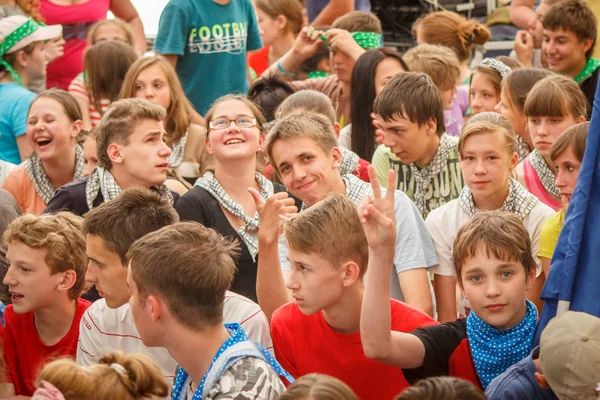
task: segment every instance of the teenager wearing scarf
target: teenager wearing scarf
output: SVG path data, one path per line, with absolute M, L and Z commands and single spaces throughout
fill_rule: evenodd
M 460 172 L 459 156 L 457 148 L 457 138 L 446 135 L 442 99 L 436 86 L 429 76 L 420 72 L 404 72 L 396 75 L 391 79 L 375 99 L 374 110 L 377 118 L 373 121 L 381 128 L 377 130 L 377 140 L 381 145 L 375 151 L 372 162 L 376 170 L 379 183 L 385 187 L 387 183 L 387 172 L 391 168 L 396 171 L 396 189 L 403 191 L 413 201 L 424 219 L 433 210 L 458 197 L 464 185 L 463 177 Z
M 475 215 L 481 211 L 500 210 L 514 213 L 522 220 L 529 233 L 532 245 L 531 254 L 535 261 L 537 270 L 541 272 L 541 264 L 537 258 L 540 234 L 544 222 L 553 216 L 553 210 L 539 200 L 511 176 L 518 162 L 516 136 L 510 128 L 509 122 L 499 114 L 487 112 L 478 114 L 471 119 L 464 128 L 458 143 L 462 173 L 466 184 L 458 198 L 431 212 L 427 218 L 426 223 L 436 248 L 439 264 L 431 270 L 435 275 L 434 282 L 438 311 L 438 317 L 441 322 L 456 320 L 457 315 L 456 302 L 456 273 L 455 262 L 452 257 L 452 247 L 458 231 L 464 225 Z M 530 294 L 531 298 L 537 301 L 540 292 Z
M 237 260 L 237 272 L 230 290 L 257 301 L 256 288 L 258 241 L 257 234 L 260 223 L 254 200 L 248 191 L 249 187 L 256 188 L 265 201 L 275 193 L 285 191 L 283 185 L 273 183 L 256 171 L 257 153 L 262 149 L 264 140 L 264 118 L 258 107 L 245 97 L 240 95 L 227 95 L 217 100 L 209 110 L 206 116 L 208 126 L 206 144 L 208 152 L 214 159 L 214 170 L 206 173 L 195 182 L 195 187 L 179 199 L 175 206 L 182 220 L 195 221 L 214 229 L 224 236 L 239 239 L 240 256 Z
M 180 196 L 165 185 L 171 150 L 163 140 L 166 133 L 162 122 L 167 114 L 164 108 L 141 99 L 122 99 L 111 104 L 98 127 L 97 144 L 98 166 L 86 177 L 61 187 L 50 201 L 44 212 L 53 212 L 65 209 L 81 216 L 104 202 L 113 200 L 125 189 L 139 187 L 153 190 L 172 204 Z
M 568 0 L 557 3 L 546 13 L 542 20 L 543 34 L 542 50 L 548 62 L 548 68 L 553 72 L 561 74 L 575 81 L 584 93 L 588 103 L 586 118 L 590 118 L 597 86 L 600 75 L 600 59 L 592 58 L 597 39 L 597 19 L 590 7 L 584 0 Z
M 583 93 L 574 81 L 564 76 L 555 75 L 543 79 L 534 86 L 527 97 L 525 104 L 525 114 L 528 120 L 528 127 L 535 149 L 519 165 L 516 170 L 518 179 L 529 191 L 543 202 L 557 211 L 561 209 L 560 192 L 555 183 L 557 169 L 556 165 L 551 159 L 551 146 L 562 133 L 569 127 L 585 121 L 587 102 Z
M 402 368 L 405 376 L 414 380 L 436 376 L 451 376 L 467 380 L 484 390 L 493 379 L 531 352 L 538 315 L 537 308 L 525 298 L 535 279 L 536 267 L 532 254 L 529 233 L 518 215 L 510 212 L 496 211 L 478 213 L 459 230 L 454 241 L 452 256 L 456 267 L 459 287 L 473 307 L 468 317 L 434 326 L 420 328 L 408 334 L 390 330 L 390 306 L 387 282 L 389 275 L 389 261 L 394 257 L 395 225 L 394 214 L 388 211 L 394 197 L 380 196 L 376 202 L 366 202 L 358 208 L 369 244 L 369 276 L 366 282 L 361 314 L 361 337 L 365 356 Z
M 28 159 L 10 173 L 2 187 L 12 194 L 23 213 L 39 214 L 44 210 L 58 188 L 82 177 L 85 166 L 82 147 L 77 143 L 77 138 L 80 132 L 82 124 L 82 113 L 77 101 L 68 93 L 59 89 L 51 89 L 40 94 L 31 105 L 27 119 L 27 128 L 26 137 L 34 151 Z
M 36 95 L 26 88 L 30 82 L 46 76 L 47 57 L 44 50 L 44 42 L 61 35 L 62 29 L 61 25 L 42 26 L 30 18 L 17 15 L 0 19 L 0 111 L 0 132 L 0 159 L 15 164 L 19 164 L 29 156 L 33 150 L 28 140 L 24 135 L 28 109 Z

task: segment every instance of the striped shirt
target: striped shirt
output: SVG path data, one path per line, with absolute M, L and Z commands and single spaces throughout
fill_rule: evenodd
M 88 109 L 91 121 L 92 127 L 94 127 L 99 124 L 102 117 L 101 113 L 98 111 L 94 105 L 94 97 L 88 91 L 88 86 L 83 77 L 83 73 L 81 73 L 75 77 L 69 86 L 68 90 L 74 97 L 85 101 L 89 103 Z M 100 103 L 102 111 L 102 115 L 108 109 L 110 102 L 108 99 L 101 99 Z

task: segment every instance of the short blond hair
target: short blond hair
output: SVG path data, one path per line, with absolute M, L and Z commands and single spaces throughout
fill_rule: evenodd
M 235 259 L 239 254 L 239 242 L 226 239 L 215 231 L 196 222 L 179 222 L 147 234 L 133 243 L 127 254 L 133 279 L 142 298 L 154 295 L 159 296 L 179 323 L 196 331 L 201 331 L 207 326 L 213 326 L 222 323 L 225 293 L 231 285 L 236 269 Z
M 124 145 L 129 144 L 129 138 L 133 133 L 138 122 L 145 119 L 157 121 L 163 121 L 166 116 L 166 110 L 161 106 L 150 102 L 144 99 L 131 98 L 129 99 L 122 99 L 112 103 L 102 118 L 98 126 L 97 143 L 97 148 L 98 166 L 105 168 L 110 170 L 113 166 L 112 162 L 109 157 L 107 151 L 110 144 L 117 143 Z
M 434 84 L 441 91 L 446 91 L 456 87 L 460 76 L 460 66 L 459 61 L 455 53 L 450 49 L 441 45 L 427 44 L 422 44 L 408 50 L 403 56 L 403 58 L 411 72 L 422 72 L 430 76 Z
M 326 198 L 301 213 L 284 224 L 284 233 L 289 248 L 307 254 L 317 254 L 333 266 L 338 267 L 349 260 L 356 263 L 360 270 L 360 277 L 364 276 L 368 262 L 368 245 L 364 231 L 356 210 L 356 205 L 344 196 L 339 194 L 329 194 Z M 344 234 L 340 240 L 340 233 Z
M 76 272 L 76 279 L 74 285 L 68 290 L 69 299 L 77 299 L 84 290 L 87 262 L 85 238 L 81 230 L 82 218 L 69 212 L 60 212 L 56 214 L 45 214 L 38 216 L 27 214 L 20 217 L 10 223 L 4 235 L 4 239 L 8 246 L 15 242 L 19 242 L 33 249 L 43 249 L 47 251 L 44 261 L 48 267 L 51 275 L 72 270 Z
M 74 360 L 67 358 L 52 361 L 44 366 L 38 378 L 38 388 L 42 380 L 53 384 L 68 399 L 135 400 L 145 398 L 163 397 L 169 395 L 169 389 L 159 368 L 150 358 L 141 354 L 123 355 L 120 351 L 103 355 L 96 364 L 85 367 L 77 364 Z M 117 368 L 113 368 L 111 364 L 119 364 L 126 372 L 120 372 Z
M 484 250 L 488 257 L 493 256 L 500 260 L 520 262 L 524 267 L 526 275 L 536 267 L 531 251 L 531 242 L 529 234 L 522 221 L 515 213 L 496 210 L 476 213 L 471 220 L 460 228 L 454 241 L 452 253 L 452 257 L 456 270 L 458 281 L 462 284 L 461 272 L 464 265 L 468 260 L 476 255 L 478 251 Z
M 505 140 L 507 152 L 511 155 L 517 153 L 518 145 L 518 140 L 516 135 L 513 131 L 509 121 L 501 115 L 494 112 L 484 112 L 475 115 L 467 122 L 463 128 L 457 145 L 460 156 L 463 157 L 462 151 L 467 138 L 480 134 L 489 133 L 501 133 Z
M 278 167 L 273 157 L 273 146 L 279 141 L 302 138 L 308 138 L 314 140 L 325 154 L 329 154 L 333 148 L 338 145 L 333 123 L 324 115 L 317 113 L 310 112 L 308 113 L 294 113 L 278 121 L 275 126 L 271 129 L 267 138 L 265 147 L 269 158 L 275 170 L 278 171 Z

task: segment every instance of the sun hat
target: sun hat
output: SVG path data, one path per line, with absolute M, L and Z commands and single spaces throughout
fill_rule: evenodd
M 3 59 L 4 55 L 14 53 L 24 48 L 30 44 L 39 41 L 54 39 L 62 34 L 62 25 L 56 25 L 46 26 L 36 22 L 32 19 L 24 16 L 17 15 L 0 19 L 0 65 L 3 65 L 10 74 L 12 79 L 18 84 L 22 84 L 21 78 L 11 65 Z

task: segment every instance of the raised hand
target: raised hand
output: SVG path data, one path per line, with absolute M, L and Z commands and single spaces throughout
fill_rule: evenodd
M 376 135 L 375 139 L 378 144 L 383 144 L 384 140 L 384 133 L 380 125 L 379 124 L 379 116 L 376 114 L 372 112 L 370 115 L 372 120 L 372 123 L 375 128 L 375 135 Z
M 515 39 L 513 48 L 516 54 L 519 61 L 526 67 L 531 67 L 533 63 L 534 47 L 534 39 L 532 35 L 526 31 L 522 30 L 517 32 Z
M 259 240 L 277 241 L 280 230 L 281 222 L 289 219 L 296 215 L 298 211 L 293 198 L 289 197 L 288 192 L 280 192 L 273 195 L 265 202 L 255 188 L 248 188 L 254 199 L 260 220 L 260 228 L 258 234 Z
M 324 34 L 323 31 L 316 30 L 312 27 L 304 26 L 298 35 L 293 45 L 292 50 L 295 56 L 301 60 L 305 60 L 309 58 L 316 53 L 322 41 L 320 37 Z
M 327 41 L 330 45 L 332 50 L 341 52 L 356 60 L 366 51 L 361 48 L 348 31 L 343 29 L 337 29 L 329 29 L 325 34 Z
M 363 225 L 368 244 L 371 251 L 381 251 L 393 254 L 395 248 L 396 236 L 395 195 L 395 190 L 391 189 L 386 191 L 386 195 L 382 196 L 381 189 L 376 176 L 375 168 L 370 164 L 368 171 L 371 182 L 373 197 L 365 196 L 357 211 Z M 388 170 L 388 187 L 393 189 L 395 180 L 395 170 Z

